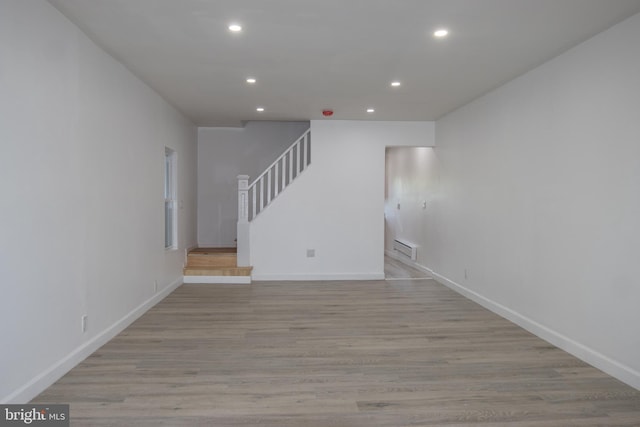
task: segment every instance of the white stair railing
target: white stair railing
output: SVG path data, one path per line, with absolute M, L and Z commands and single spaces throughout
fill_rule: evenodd
M 246 267 L 250 266 L 250 255 L 249 248 L 250 240 L 248 216 L 248 185 L 249 175 L 238 175 L 238 212 L 237 233 L 237 237 L 236 241 L 237 245 L 237 265 L 241 267 Z
M 281 155 L 259 176 L 248 186 L 248 221 L 250 221 L 258 215 L 289 185 L 308 167 L 311 161 L 311 139 L 309 129 L 300 137 Z
M 252 183 L 248 184 L 249 175 L 238 175 L 238 212 L 237 235 L 237 266 L 250 266 L 250 255 L 249 246 L 250 242 L 249 227 L 249 222 L 257 216 L 289 185 L 311 164 L 311 142 L 310 129 L 303 134 L 286 150 L 259 176 Z

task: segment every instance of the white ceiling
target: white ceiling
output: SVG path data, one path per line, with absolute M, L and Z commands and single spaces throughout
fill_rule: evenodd
M 247 120 L 305 120 L 322 118 L 322 108 L 335 110 L 334 119 L 401 120 L 434 120 L 626 18 L 640 11 L 640 0 L 115 0 L 48 0 L 87 33 L 90 37 L 200 126 L 236 126 Z M 430 33 L 440 25 L 449 28 L 450 36 L 443 40 L 435 40 Z M 233 20 L 245 28 L 238 34 L 229 33 L 227 27 Z M 250 87 L 244 80 L 251 75 L 259 81 Z M 390 88 L 390 82 L 397 79 L 403 83 L 399 88 Z M 258 105 L 266 108 L 264 113 L 255 112 Z M 368 106 L 376 109 L 374 114 L 365 113 Z

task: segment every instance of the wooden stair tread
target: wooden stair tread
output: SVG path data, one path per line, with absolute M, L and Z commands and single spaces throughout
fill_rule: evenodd
M 237 267 L 237 248 L 225 248 L 198 248 L 190 250 L 187 255 L 187 264 L 183 270 L 183 276 L 251 276 L 252 267 Z
M 187 256 L 187 268 L 194 267 L 222 268 L 233 267 L 237 267 L 237 253 L 235 252 L 235 248 L 198 248 L 189 252 Z
M 196 248 L 189 250 L 189 254 L 195 254 L 193 255 L 202 254 L 210 255 L 219 254 L 237 254 L 237 248 L 233 247 L 220 247 L 218 248 Z
M 187 266 L 199 266 L 222 267 L 233 267 L 237 266 L 237 256 L 234 254 L 231 254 L 224 256 L 221 255 L 211 256 L 204 255 L 198 256 L 189 255 L 187 258 Z
M 209 257 L 213 258 L 226 257 L 233 257 L 233 258 L 237 257 L 237 253 L 224 253 L 220 252 L 216 253 L 202 253 L 204 252 L 192 253 L 191 252 L 187 255 L 190 257 L 202 258 Z
M 183 274 L 186 276 L 251 276 L 252 267 L 221 267 L 199 266 L 188 266 L 184 268 Z
M 207 257 L 215 258 L 222 257 L 237 257 L 237 253 L 189 253 L 188 256 L 193 257 L 200 257 L 198 258 Z

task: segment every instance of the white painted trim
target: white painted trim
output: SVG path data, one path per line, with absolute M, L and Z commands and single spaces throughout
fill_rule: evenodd
M 636 389 L 640 390 L 640 372 L 602 354 L 597 351 L 535 321 L 511 309 L 457 283 L 441 275 L 431 271 L 432 275 L 438 282 L 519 326 L 540 338 L 569 353 L 587 363 L 599 369 Z
M 405 257 L 400 256 L 395 252 L 391 250 L 385 250 L 385 254 L 394 259 L 409 266 L 417 269 L 431 275 L 433 274 L 432 270 L 420 264 Z
M 348 281 L 367 280 L 385 280 L 384 273 L 363 273 L 361 274 L 263 274 L 253 275 L 253 279 L 257 281 L 329 281 L 344 280 Z
M 183 269 L 188 263 L 188 254 L 192 249 L 193 248 L 185 247 L 184 249 L 183 264 Z
M 167 296 L 182 284 L 182 280 L 178 279 L 152 296 L 112 325 L 101 332 L 88 341 L 79 346 L 65 357 L 37 375 L 29 382 L 15 391 L 11 394 L 0 399 L 0 403 L 4 404 L 11 403 L 22 404 L 28 402 L 50 386 L 77 365 L 121 332 L 155 305 Z
M 183 281 L 186 284 L 251 284 L 251 276 L 184 276 Z

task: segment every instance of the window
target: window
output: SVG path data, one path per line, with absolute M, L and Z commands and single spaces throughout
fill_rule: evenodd
M 164 207 L 165 229 L 165 249 L 177 249 L 177 219 L 176 186 L 176 155 L 175 151 L 165 147 L 165 162 L 164 185 Z

